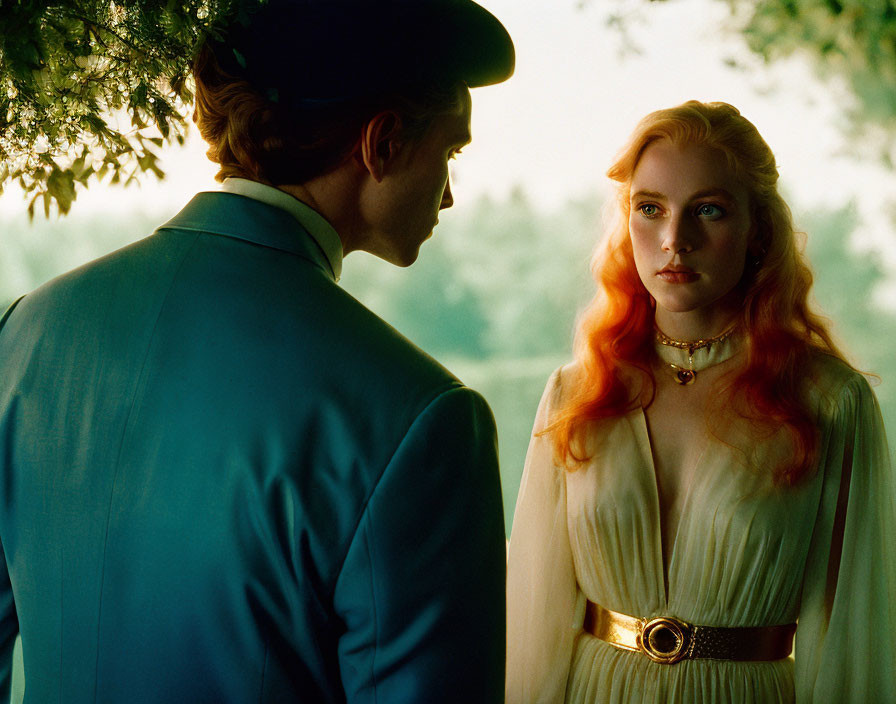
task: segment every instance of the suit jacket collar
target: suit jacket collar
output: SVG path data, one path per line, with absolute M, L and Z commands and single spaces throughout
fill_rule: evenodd
M 326 254 L 314 238 L 292 214 L 282 209 L 245 196 L 224 192 L 200 192 L 176 215 L 158 229 L 173 229 L 196 231 L 238 239 L 290 253 L 310 261 L 324 271 L 327 276 L 336 281 L 336 274 Z

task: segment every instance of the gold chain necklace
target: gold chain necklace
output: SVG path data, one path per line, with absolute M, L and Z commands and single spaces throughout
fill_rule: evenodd
M 657 352 L 661 359 L 670 367 L 676 381 L 679 385 L 691 385 L 696 379 L 698 371 L 720 363 L 731 357 L 736 351 L 736 346 L 729 341 L 737 328 L 734 324 L 720 334 L 713 337 L 691 341 L 678 340 L 668 336 L 657 328 L 655 330 L 655 338 L 657 345 Z M 695 368 L 694 355 L 701 350 L 705 350 L 699 369 Z M 682 364 L 681 354 L 687 354 L 687 365 Z

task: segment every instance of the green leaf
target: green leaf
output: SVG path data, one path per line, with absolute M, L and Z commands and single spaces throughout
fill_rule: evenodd
M 69 212 L 72 203 L 76 196 L 74 175 L 70 169 L 64 171 L 57 168 L 52 171 L 47 180 L 47 194 L 57 201 L 59 207 L 60 213 L 65 214 Z
M 163 179 L 165 175 L 163 171 L 158 167 L 157 163 L 158 159 L 157 155 L 147 151 L 137 159 L 138 165 L 143 172 L 152 171 L 159 179 Z
M 93 167 L 88 167 L 79 174 L 75 176 L 75 180 L 80 183 L 86 186 L 91 175 L 93 175 L 94 171 Z
M 40 195 L 41 194 L 36 194 L 31 200 L 27 208 L 27 212 L 29 220 L 29 223 L 33 221 L 35 213 L 35 209 L 36 203 Z
M 138 129 L 143 129 L 147 127 L 147 124 L 140 114 L 140 109 L 135 107 L 131 114 L 131 124 Z
M 74 175 L 77 180 L 85 169 L 86 158 L 86 154 L 81 154 L 72 164 L 70 168 Z
M 105 121 L 96 114 L 88 114 L 81 117 L 81 122 L 88 131 L 98 135 L 107 131 L 107 125 Z

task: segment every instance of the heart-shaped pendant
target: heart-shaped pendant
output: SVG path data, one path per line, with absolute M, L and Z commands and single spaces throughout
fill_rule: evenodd
M 682 369 L 676 370 L 676 379 L 678 384 L 683 385 L 687 385 L 691 384 L 695 381 L 696 377 L 696 372 L 692 370 Z

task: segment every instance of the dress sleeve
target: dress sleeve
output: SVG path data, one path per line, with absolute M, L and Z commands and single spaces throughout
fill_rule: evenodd
M 822 500 L 807 564 L 796 637 L 795 657 L 796 701 L 800 704 L 860 704 L 866 702 L 896 702 L 896 518 L 896 484 L 878 404 L 866 380 L 857 375 L 844 386 L 827 428 L 822 428 L 819 471 L 824 472 Z
M 560 374 L 558 369 L 549 381 L 538 409 L 516 506 L 509 547 L 507 597 L 507 667 L 506 704 L 558 704 L 563 702 L 571 662 L 574 639 L 581 627 L 581 618 L 576 618 L 578 593 L 567 523 L 565 470 L 554 463 L 550 437 L 536 435 L 549 424 L 552 402 L 559 396 Z

